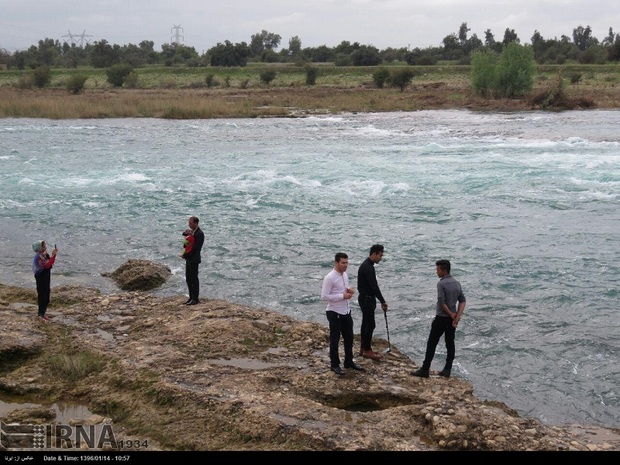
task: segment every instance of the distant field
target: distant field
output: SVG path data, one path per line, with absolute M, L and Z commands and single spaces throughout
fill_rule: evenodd
M 290 64 L 262 64 L 255 63 L 242 68 L 203 67 L 199 68 L 154 67 L 136 68 L 135 72 L 138 76 L 138 88 L 150 89 L 157 88 L 197 88 L 206 87 L 205 78 L 212 74 L 218 87 L 266 87 L 260 80 L 260 72 L 267 68 L 276 70 L 276 78 L 270 83 L 270 87 L 283 87 L 299 85 L 305 85 L 305 72 L 303 67 Z M 543 81 L 557 77 L 559 72 L 566 80 L 579 73 L 582 83 L 593 82 L 612 84 L 620 84 L 620 65 L 586 65 L 570 64 L 568 65 L 546 65 L 538 67 L 536 81 Z M 339 67 L 329 64 L 314 64 L 319 71 L 315 86 L 336 86 L 353 87 L 363 85 L 373 85 L 372 75 L 380 67 Z M 384 66 L 392 70 L 402 66 L 413 70 L 417 74 L 413 81 L 425 83 L 436 81 L 448 82 L 465 80 L 469 81 L 470 67 L 466 65 L 409 66 L 400 64 Z M 63 88 L 68 77 L 74 74 L 82 74 L 88 77 L 86 84 L 86 89 L 99 89 L 112 87 L 107 81 L 105 69 L 81 68 L 77 69 L 52 69 L 50 88 Z M 20 77 L 31 72 L 30 70 L 0 70 L 0 87 L 16 86 Z
M 137 77 L 131 87 L 114 87 L 108 83 L 105 69 L 90 68 L 70 69 L 52 69 L 50 85 L 42 89 L 22 85 L 33 71 L 0 70 L 0 118 L 23 117 L 62 119 L 73 118 L 153 117 L 175 119 L 191 119 L 237 117 L 267 117 L 290 116 L 312 113 L 407 111 L 448 108 L 464 108 L 480 110 L 522 110 L 537 109 L 548 100 L 548 95 L 556 95 L 560 76 L 566 105 L 555 109 L 620 108 L 620 65 L 546 65 L 538 67 L 534 79 L 534 88 L 529 94 L 516 99 L 487 99 L 474 95 L 470 86 L 470 66 L 449 64 L 416 67 L 398 64 L 385 66 L 391 70 L 406 66 L 416 74 L 410 84 L 401 92 L 399 88 L 388 87 L 380 89 L 374 85 L 373 76 L 378 67 L 339 67 L 328 64 L 315 64 L 318 74 L 315 85 L 307 85 L 305 68 L 290 64 L 252 64 L 242 68 L 204 67 L 200 68 L 149 67 L 135 69 Z M 84 91 L 77 95 L 70 94 L 65 87 L 68 79 L 73 73 L 87 76 Z M 261 82 L 260 75 L 266 69 L 276 70 L 276 77 L 268 84 Z

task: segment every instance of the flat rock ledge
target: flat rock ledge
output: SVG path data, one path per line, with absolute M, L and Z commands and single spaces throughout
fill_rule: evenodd
M 219 300 L 204 300 L 197 306 L 183 306 L 184 297 L 156 297 L 140 290 L 104 295 L 91 288 L 63 286 L 52 289 L 51 322 L 46 323 L 36 317 L 36 294 L 33 290 L 0 285 L 0 395 L 30 399 L 79 402 L 96 414 L 98 422 L 112 423 L 125 435 L 149 440 L 149 450 L 198 451 L 221 450 L 416 451 L 620 451 L 620 431 L 586 425 L 549 426 L 530 418 L 522 418 L 505 404 L 476 399 L 471 383 L 457 377 L 444 379 L 434 373 L 426 380 L 409 375 L 418 366 L 393 345 L 380 362 L 360 358 L 356 361 L 367 371 L 346 370 L 346 376 L 339 377 L 329 370 L 327 325 L 299 321 L 269 310 L 252 308 Z M 100 362 L 81 378 L 70 380 L 54 371 L 51 361 L 60 350 L 66 358 L 86 353 Z M 2 422 L 50 423 L 49 417 L 26 410 L 11 411 Z M 377 338 L 374 350 L 386 350 L 387 342 Z M 354 348 L 359 349 L 358 334 Z

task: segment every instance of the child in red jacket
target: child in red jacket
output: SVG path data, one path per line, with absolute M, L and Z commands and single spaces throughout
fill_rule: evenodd
M 186 258 L 186 257 L 191 251 L 195 242 L 195 239 L 193 235 L 193 231 L 189 229 L 185 230 L 182 234 L 185 238 L 183 244 L 184 249 L 182 255 L 181 253 L 181 258 Z

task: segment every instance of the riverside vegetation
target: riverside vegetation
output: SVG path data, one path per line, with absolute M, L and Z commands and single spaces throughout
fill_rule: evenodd
M 476 399 L 470 382 L 456 378 L 413 379 L 408 373 L 417 366 L 395 347 L 381 364 L 361 359 L 365 373 L 349 373 L 341 380 L 327 369 L 328 331 L 324 325 L 295 321 L 273 312 L 208 299 L 190 311 L 179 298 L 157 298 L 141 291 L 104 295 L 91 288 L 55 287 L 50 310 L 55 317 L 47 326 L 36 320 L 36 291 L 0 285 L 0 393 L 23 402 L 78 401 L 97 414 L 87 421 L 114 423 L 118 438 L 137 438 L 151 450 L 532 450 L 537 451 L 620 450 L 620 431 L 584 425 L 548 426 L 519 415 L 501 402 Z M 589 109 L 620 109 L 620 66 L 612 65 L 538 66 L 533 90 L 518 98 L 482 98 L 471 91 L 469 66 L 421 67 L 405 88 L 377 87 L 373 79 L 374 68 L 320 66 L 315 85 L 307 85 L 303 69 L 278 65 L 275 76 L 268 84 L 260 80 L 261 68 L 164 68 L 140 69 L 131 86 L 113 87 L 106 82 L 105 70 L 79 70 L 87 75 L 84 90 L 74 95 L 65 86 L 74 71 L 52 70 L 50 85 L 40 89 L 25 85 L 23 72 L 0 71 L 0 117 L 57 119 L 135 117 L 172 118 L 222 118 L 289 117 L 346 112 L 409 111 L 456 108 L 487 111 Z M 53 423 L 55 414 L 48 406 L 11 412 L 3 421 L 23 423 Z M 388 344 L 378 338 L 378 351 Z
M 345 112 L 377 112 L 464 108 L 474 110 L 504 111 L 519 110 L 613 109 L 620 108 L 620 64 L 590 65 L 571 64 L 561 65 L 538 65 L 535 70 L 533 88 L 517 98 L 501 98 L 483 97 L 474 92 L 471 85 L 471 66 L 450 64 L 430 66 L 343 67 L 326 64 L 315 64 L 316 76 L 313 84 L 307 84 L 307 69 L 290 64 L 255 64 L 240 68 L 205 67 L 201 68 L 141 68 L 132 73 L 121 87 L 112 86 L 107 79 L 105 70 L 92 68 L 75 70 L 51 69 L 47 86 L 40 88 L 33 86 L 32 72 L 13 70 L 0 72 L 0 118 L 20 117 L 60 119 L 89 118 L 152 118 L 185 119 L 276 117 L 298 116 L 306 114 L 333 114 Z M 404 87 L 377 86 L 375 78 L 378 68 L 394 71 L 400 69 L 411 69 L 413 76 Z M 74 94 L 68 89 L 68 82 L 77 76 L 84 78 L 84 88 Z

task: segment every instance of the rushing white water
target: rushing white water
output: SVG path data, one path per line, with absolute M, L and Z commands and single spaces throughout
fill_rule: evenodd
M 323 303 L 319 301 L 320 284 L 338 250 L 349 253 L 351 281 L 373 242 L 385 244 L 386 253 L 376 272 L 389 306 L 390 341 L 420 365 L 434 310 L 436 291 L 435 259 L 448 257 L 453 263 L 453 275 L 463 284 L 468 304 L 457 334 L 457 355 L 454 374 L 472 381 L 477 396 L 502 401 L 522 414 L 555 424 L 578 422 L 620 427 L 618 299 L 620 250 L 620 111 L 487 113 L 460 111 L 425 111 L 412 113 L 361 114 L 297 119 L 239 119 L 172 121 L 149 119 L 80 120 L 58 121 L 26 119 L 0 119 L 0 283 L 35 287 L 30 267 L 33 241 L 43 238 L 60 249 L 51 284 L 82 284 L 113 292 L 116 286 L 99 273 L 112 271 L 130 258 L 149 259 L 168 265 L 175 273 L 157 294 L 186 296 L 180 236 L 191 214 L 199 215 L 206 238 L 201 269 L 201 296 L 268 308 L 301 319 L 326 323 Z M 432 368 L 442 369 L 446 351 L 441 340 Z M 386 338 L 382 314 L 378 314 L 375 336 Z M 353 302 L 356 333 L 362 320 L 357 303 Z

